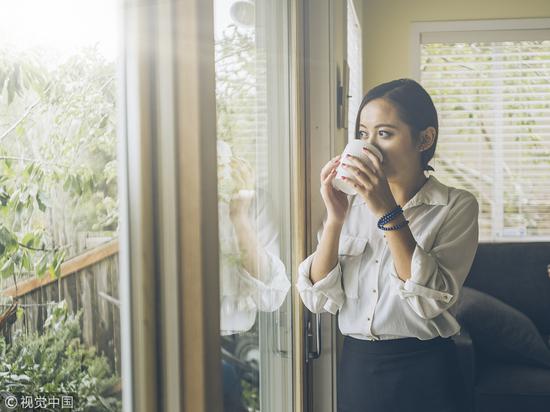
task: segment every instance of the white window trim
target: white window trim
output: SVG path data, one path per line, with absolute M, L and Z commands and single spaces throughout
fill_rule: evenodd
M 357 91 L 358 91 L 360 95 L 358 100 L 360 105 L 360 103 L 363 97 L 363 80 L 362 76 L 363 72 L 362 57 L 363 55 L 362 50 L 362 26 L 356 9 L 354 0 L 347 0 L 347 7 L 351 12 L 353 20 L 352 22 L 347 21 L 345 25 L 349 26 L 353 24 L 357 25 L 359 33 L 358 43 L 359 45 L 359 58 L 360 62 L 359 73 L 359 85 L 358 90 L 354 90 L 351 89 L 351 71 L 349 72 L 348 85 L 348 94 L 355 95 Z M 347 141 L 350 142 L 355 138 L 355 116 L 352 116 L 354 112 L 350 110 L 351 105 L 351 100 L 348 100 L 347 111 L 348 109 L 348 121 L 345 127 L 347 127 Z M 349 37 L 346 40 L 346 61 L 349 62 L 348 49 Z M 351 121 L 352 130 L 350 130 L 350 119 Z M 354 106 L 353 107 L 356 111 L 359 108 Z M 349 34 L 349 29 L 347 29 Z
M 493 41 L 497 35 L 501 41 L 504 37 L 508 40 L 533 40 L 548 39 L 548 31 L 550 31 L 550 18 L 527 18 L 521 19 L 475 20 L 453 21 L 411 22 L 410 49 L 410 72 L 413 80 L 420 81 L 420 48 L 421 44 L 437 42 L 464 41 L 471 41 L 474 35 L 477 41 Z

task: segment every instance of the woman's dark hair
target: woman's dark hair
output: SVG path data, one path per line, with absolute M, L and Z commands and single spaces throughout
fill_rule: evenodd
M 427 163 L 433 158 L 436 148 L 438 133 L 438 119 L 436 109 L 430 96 L 422 86 L 414 80 L 403 78 L 378 85 L 368 91 L 361 103 L 357 114 L 355 130 L 355 138 L 359 139 L 360 118 L 361 112 L 366 104 L 375 99 L 382 98 L 387 100 L 393 104 L 397 110 L 401 120 L 409 126 L 413 139 L 419 139 L 420 132 L 431 126 L 435 128 L 436 133 L 433 145 L 428 149 L 421 153 L 422 170 L 434 170 L 434 168 Z

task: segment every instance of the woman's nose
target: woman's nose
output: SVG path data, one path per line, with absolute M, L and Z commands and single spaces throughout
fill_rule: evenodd
M 367 143 L 377 146 L 376 138 L 372 136 L 365 139 Z

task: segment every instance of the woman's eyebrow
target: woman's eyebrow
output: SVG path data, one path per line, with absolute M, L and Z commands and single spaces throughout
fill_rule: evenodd
M 379 124 L 374 127 L 376 128 L 384 127 L 388 127 L 392 128 L 397 129 L 397 127 L 393 125 L 389 124 Z M 367 127 L 363 124 L 361 124 L 359 125 L 366 128 Z

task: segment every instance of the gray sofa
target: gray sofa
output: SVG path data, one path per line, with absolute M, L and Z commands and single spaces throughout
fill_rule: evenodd
M 451 310 L 461 324 L 461 332 L 453 337 L 458 349 L 459 358 L 466 385 L 465 398 L 472 412 L 550 412 L 550 280 L 548 266 L 550 262 L 550 243 L 540 242 L 480 244 L 472 267 L 457 304 Z

